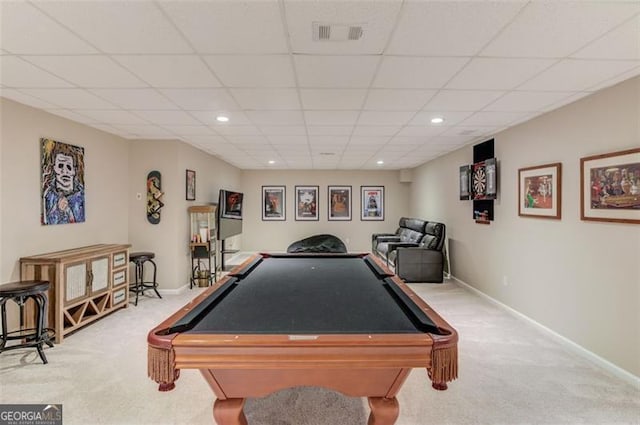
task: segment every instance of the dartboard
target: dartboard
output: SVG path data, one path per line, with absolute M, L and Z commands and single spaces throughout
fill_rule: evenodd
M 487 181 L 487 178 L 484 167 L 479 167 L 474 170 L 473 177 L 473 185 L 474 193 L 480 195 L 486 194 L 485 193 Z

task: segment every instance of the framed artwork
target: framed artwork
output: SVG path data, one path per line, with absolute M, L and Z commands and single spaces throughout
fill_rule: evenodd
M 219 201 L 220 217 L 224 218 L 242 220 L 243 214 L 243 193 L 239 192 L 221 189 L 219 193 Z
M 472 165 L 471 185 L 474 200 L 497 199 L 497 163 L 495 158 L 491 158 L 474 164 Z
M 192 201 L 196 199 L 196 171 L 186 169 L 186 201 Z
M 640 224 L 640 148 L 581 158 L 581 220 L 629 223 Z
M 49 139 L 41 138 L 41 224 L 49 225 L 85 222 L 85 215 L 84 148 Z
M 562 167 L 562 163 L 554 163 L 545 165 L 523 168 L 518 170 L 519 178 L 519 195 L 518 199 L 519 205 L 519 215 L 523 216 L 554 219 L 561 219 L 561 185 L 562 177 L 561 173 Z
M 328 221 L 350 221 L 352 218 L 352 195 L 351 197 L 352 190 L 352 186 L 328 186 Z
M 384 186 L 361 186 L 361 220 L 365 221 L 384 220 Z
M 286 214 L 285 210 L 286 206 L 286 190 L 285 186 L 262 186 L 262 221 L 286 221 Z
M 459 168 L 459 200 L 467 200 L 471 199 L 472 195 L 471 188 L 471 177 L 472 165 L 465 165 L 460 167 Z
M 318 207 L 318 200 L 319 186 L 295 186 L 295 220 L 300 221 L 315 221 L 319 220 Z

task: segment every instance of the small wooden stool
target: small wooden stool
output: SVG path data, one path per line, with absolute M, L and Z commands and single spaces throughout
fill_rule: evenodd
M 129 255 L 130 262 L 134 263 L 135 267 L 135 281 L 130 284 L 130 292 L 136 292 L 136 297 L 134 305 L 137 306 L 138 298 L 140 293 L 144 294 L 145 289 L 153 289 L 158 297 L 162 298 L 157 289 L 158 284 L 156 280 L 157 267 L 153 259 L 156 255 L 151 252 L 134 252 Z M 153 280 L 144 282 L 144 264 L 149 261 L 153 266 Z
M 21 348 L 30 347 L 36 347 L 39 355 L 44 364 L 48 362 L 43 350 L 43 343 L 53 348 L 53 343 L 51 339 L 53 335 L 53 330 L 46 328 L 47 302 L 47 292 L 49 288 L 49 281 L 32 280 L 30 281 L 19 281 L 0 285 L 0 303 L 2 327 L 2 335 L 0 338 L 0 352 Z M 9 333 L 7 327 L 6 302 L 11 299 L 18 304 L 20 309 L 20 329 Z M 36 328 L 24 329 L 24 306 L 28 299 L 32 299 L 36 305 Z M 23 342 L 13 345 L 7 347 L 6 345 L 9 340 L 23 340 Z

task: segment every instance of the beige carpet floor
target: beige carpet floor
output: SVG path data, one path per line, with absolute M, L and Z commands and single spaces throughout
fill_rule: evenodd
M 452 282 L 441 285 L 413 283 L 412 288 L 458 329 L 460 336 L 460 377 L 444 392 L 433 391 L 424 370 L 414 370 L 399 393 L 400 413 L 397 425 L 481 425 L 640 424 L 640 390 L 579 356 L 552 337 Z M 174 391 L 161 394 L 146 376 L 146 336 L 148 331 L 198 293 L 199 288 L 159 300 L 147 295 L 137 305 L 121 310 L 71 335 L 62 344 L 45 350 L 50 364 L 42 365 L 34 349 L 17 350 L 0 354 L 0 403 L 62 403 L 64 425 L 111 424 L 212 424 L 212 392 L 197 371 L 183 371 Z M 352 398 L 321 388 L 295 388 L 248 401 L 244 408 L 250 425 L 365 425 L 369 412 L 366 399 Z

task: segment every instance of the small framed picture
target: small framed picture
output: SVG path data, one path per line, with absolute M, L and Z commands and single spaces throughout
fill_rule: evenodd
M 361 186 L 361 221 L 367 221 L 384 220 L 384 186 Z
M 460 167 L 459 168 L 459 200 L 467 200 L 471 199 L 472 195 L 471 190 L 471 175 L 472 165 L 465 165 Z
M 262 186 L 262 221 L 286 221 L 286 190 L 285 186 Z
M 295 186 L 295 220 L 300 221 L 315 221 L 319 220 L 318 207 L 318 202 L 319 186 Z
M 328 221 L 350 221 L 352 218 L 351 207 L 352 203 L 351 199 L 352 187 L 350 186 L 328 186 Z
M 640 148 L 581 158 L 581 220 L 629 223 L 640 224 Z
M 191 201 L 196 200 L 196 173 L 194 170 L 190 170 L 186 169 L 186 200 Z
M 545 165 L 523 168 L 518 170 L 519 178 L 519 215 L 531 217 L 555 219 L 561 219 L 561 187 L 562 177 L 561 173 L 562 167 L 562 163 L 554 163 Z

